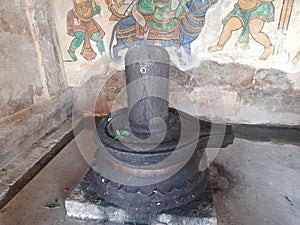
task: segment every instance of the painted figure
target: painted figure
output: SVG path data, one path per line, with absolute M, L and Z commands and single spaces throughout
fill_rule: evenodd
M 238 3 L 235 4 L 234 8 L 223 20 L 224 27 L 219 39 L 219 42 L 215 46 L 209 47 L 208 51 L 211 52 L 221 51 L 226 43 L 230 39 L 232 32 L 243 28 L 242 32 L 239 38 L 239 42 L 247 44 L 249 41 L 249 33 L 255 41 L 264 46 L 264 50 L 262 54 L 259 58 L 261 60 L 266 60 L 269 56 L 274 50 L 274 46 L 272 45 L 268 36 L 262 30 L 264 26 L 265 22 L 274 22 L 274 9 L 273 0 L 238 0 Z
M 92 0 L 74 0 L 74 8 L 68 12 L 67 19 L 67 26 L 68 34 L 75 37 L 70 44 L 68 51 L 68 53 L 71 57 L 73 61 L 76 61 L 77 59 L 75 52 L 76 49 L 83 43 L 81 54 L 85 59 L 90 60 L 94 59 L 97 55 L 92 48 L 90 41 L 91 40 L 95 41 L 98 51 L 102 54 L 106 51 L 103 42 L 103 38 L 105 33 L 101 27 L 93 18 L 96 14 L 100 14 L 101 9 L 99 5 L 93 4 Z
M 144 15 L 151 15 L 150 19 L 147 22 L 147 26 L 149 30 L 148 38 L 155 40 L 162 40 L 179 39 L 179 32 L 180 18 L 183 14 L 188 12 L 186 4 L 189 0 L 139 0 L 138 5 L 138 10 Z M 142 33 L 139 26 L 136 27 L 137 36 L 141 38 Z M 161 41 L 156 41 L 157 44 L 161 45 Z
M 149 13 L 144 15 L 147 21 L 146 26 L 148 26 L 150 31 L 146 40 L 143 37 L 133 16 L 125 17 L 116 23 L 113 29 L 109 48 L 111 56 L 116 61 L 120 60 L 119 51 L 125 48 L 131 48 L 135 46 L 159 44 L 164 47 L 174 46 L 178 47 L 182 46 L 189 58 L 191 55 L 191 44 L 200 34 L 205 23 L 205 16 L 208 9 L 219 0 L 195 0 L 189 1 L 185 6 L 177 1 L 177 5 L 171 7 L 171 2 L 167 1 L 161 2 L 154 2 L 147 0 L 140 0 L 140 2 L 147 5 L 139 5 L 139 7 L 143 7 L 150 6 L 146 9 L 140 10 L 140 12 Z M 164 6 L 169 10 L 165 11 L 158 10 L 155 14 L 154 10 L 158 5 Z M 116 36 L 117 44 L 112 45 Z M 181 54 L 178 54 L 179 59 L 181 60 Z M 169 9 L 176 9 L 179 11 L 173 11 Z M 176 13 L 179 17 L 175 17 Z M 154 17 L 157 12 L 156 18 Z M 184 63 L 186 62 L 180 61 Z

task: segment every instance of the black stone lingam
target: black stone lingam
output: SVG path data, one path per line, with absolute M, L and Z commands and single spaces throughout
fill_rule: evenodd
M 188 114 L 170 107 L 168 99 L 169 91 L 169 56 L 166 50 L 160 47 L 136 47 L 128 51 L 125 58 L 128 107 L 114 112 L 102 119 L 97 125 L 95 140 L 98 146 L 94 166 L 95 189 L 98 195 L 107 202 L 111 203 L 133 213 L 150 214 L 178 207 L 196 199 L 206 188 L 209 182 L 209 169 L 201 169 L 205 163 L 204 151 L 206 147 L 225 147 L 233 141 L 232 127 L 201 121 Z

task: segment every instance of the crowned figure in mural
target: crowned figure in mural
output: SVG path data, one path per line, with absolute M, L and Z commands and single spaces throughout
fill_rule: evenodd
M 206 13 L 210 7 L 218 2 L 218 0 L 129 0 L 129 5 L 126 0 L 105 0 L 106 3 L 109 9 L 112 13 L 110 20 L 117 20 L 118 22 L 114 25 L 109 46 L 110 54 L 113 60 L 119 61 L 123 58 L 119 54 L 120 51 L 126 48 L 131 48 L 135 46 L 144 46 L 159 45 L 163 47 L 176 47 L 178 50 L 181 46 L 185 52 L 177 51 L 177 55 L 182 64 L 185 64 L 187 60 L 191 60 L 191 43 L 198 38 L 204 26 Z M 124 7 L 122 12 L 120 11 L 121 7 Z M 133 13 L 136 10 L 138 14 Z
M 103 42 L 103 38 L 105 33 L 99 24 L 95 20 L 93 17 L 98 14 L 100 14 L 101 8 L 97 5 L 91 0 L 73 0 L 74 4 L 74 8 L 68 12 L 67 19 L 67 33 L 75 38 L 71 42 L 68 51 L 68 53 L 71 57 L 73 61 L 77 61 L 77 57 L 75 51 L 83 42 L 83 46 L 81 52 L 82 56 L 89 61 L 95 58 L 97 54 L 96 54 L 91 45 L 90 39 L 91 40 L 95 41 L 98 51 L 102 54 L 106 51 Z
M 249 33 L 255 41 L 264 46 L 264 50 L 262 54 L 259 58 L 261 60 L 266 60 L 269 56 L 274 50 L 274 47 L 271 43 L 268 35 L 262 32 L 265 22 L 274 22 L 274 9 L 273 0 L 238 0 L 238 2 L 234 5 L 234 9 L 223 19 L 224 26 L 218 42 L 217 44 L 208 48 L 208 51 L 211 52 L 221 51 L 226 43 L 230 38 L 233 31 L 243 28 L 241 34 L 239 38 L 240 43 L 248 44 L 249 40 Z
M 180 19 L 189 11 L 186 4 L 189 0 L 138 0 L 138 8 L 139 12 L 145 16 L 150 16 L 146 23 L 147 29 L 147 33 L 149 31 L 148 38 L 153 40 L 157 40 L 156 43 L 159 44 L 161 40 L 179 40 L 179 31 Z M 137 24 L 136 31 L 137 38 L 142 38 L 144 34 L 145 28 L 141 29 L 142 27 Z

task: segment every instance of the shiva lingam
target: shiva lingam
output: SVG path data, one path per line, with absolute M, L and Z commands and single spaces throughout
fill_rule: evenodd
M 168 53 L 163 47 L 136 47 L 129 50 L 125 56 L 126 80 L 128 108 L 115 111 L 103 118 L 97 125 L 95 134 L 95 140 L 98 147 L 93 168 L 94 186 L 98 196 L 105 201 L 133 213 L 152 214 L 181 206 L 196 199 L 206 189 L 209 182 L 209 171 L 207 166 L 201 169 L 206 161 L 204 155 L 206 147 L 225 147 L 233 142 L 233 136 L 231 127 L 199 120 L 188 114 L 174 108 L 169 107 L 169 71 L 170 59 Z

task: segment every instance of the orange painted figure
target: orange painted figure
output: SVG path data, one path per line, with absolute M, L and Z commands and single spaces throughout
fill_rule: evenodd
M 74 36 L 74 38 L 69 46 L 68 53 L 75 62 L 77 59 L 75 52 L 76 49 L 83 43 L 81 54 L 85 59 L 90 60 L 94 59 L 97 55 L 92 48 L 90 41 L 91 40 L 95 41 L 97 46 L 98 51 L 102 54 L 105 52 L 103 41 L 103 36 L 104 38 L 105 33 L 101 27 L 93 18 L 95 14 L 100 14 L 101 8 L 97 5 L 93 6 L 92 0 L 74 0 L 74 8 L 68 12 L 67 19 L 67 31 L 69 35 Z
M 212 52 L 221 51 L 226 43 L 230 39 L 232 32 L 243 28 L 242 32 L 239 38 L 239 42 L 247 44 L 249 41 L 249 33 L 255 41 L 260 44 L 265 48 L 259 59 L 265 61 L 274 50 L 274 47 L 271 43 L 269 38 L 267 34 L 262 31 L 265 23 L 274 21 L 274 10 L 273 0 L 238 0 L 233 9 L 223 20 L 224 27 L 220 36 L 219 41 L 216 45 L 210 47 L 207 51 Z

